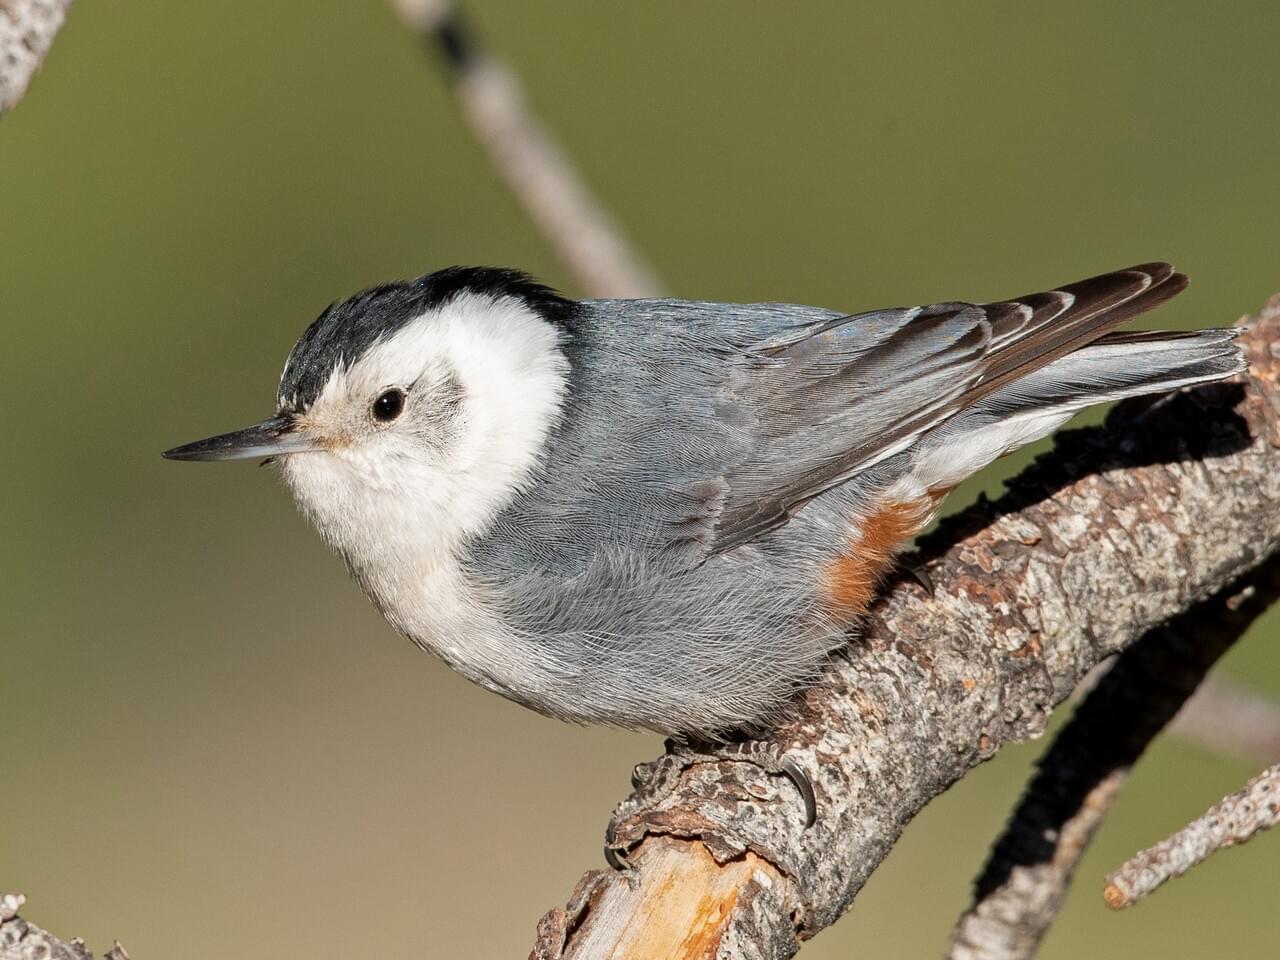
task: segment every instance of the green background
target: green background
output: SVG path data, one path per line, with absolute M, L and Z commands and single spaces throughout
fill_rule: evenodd
M 562 902 L 584 868 L 601 865 L 602 829 L 634 763 L 658 751 L 658 738 L 559 725 L 479 691 L 392 634 L 299 517 L 271 473 L 250 467 L 162 463 L 159 450 L 267 415 L 286 350 L 322 306 L 363 286 L 461 261 L 520 265 L 573 292 L 573 284 L 488 165 L 459 116 L 441 72 L 380 0 L 224 0 L 207 3 L 79 2 L 26 100 L 0 124 L 0 392 L 5 454 L 0 481 L 0 774 L 0 888 L 26 892 L 31 920 L 102 946 L 119 936 L 135 957 L 525 956 L 539 915 Z M 1168 326 L 1229 323 L 1280 287 L 1276 250 L 1280 7 L 1272 3 L 976 4 L 472 2 L 467 10 L 489 45 L 519 68 L 533 102 L 678 296 L 802 301 L 850 310 L 950 298 L 991 299 L 1158 257 L 1176 261 L 1194 284 L 1157 319 Z M 1169 738 L 1152 749 L 1098 838 L 1044 957 L 1270 955 L 1279 936 L 1280 837 L 1226 853 L 1125 915 L 1101 906 L 1102 874 L 1245 781 L 1250 767 Z M 842 922 L 806 947 L 807 958 L 936 956 L 1041 745 L 1009 748 L 924 812 Z M 1280 696 L 1275 619 L 1256 628 L 1224 668 Z

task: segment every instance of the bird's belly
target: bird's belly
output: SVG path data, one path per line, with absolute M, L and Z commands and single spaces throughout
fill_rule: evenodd
M 492 579 L 500 584 L 495 600 L 515 648 L 543 669 L 535 682 L 522 675 L 501 678 L 508 697 L 569 721 L 650 729 L 669 734 L 718 733 L 773 716 L 799 687 L 815 678 L 829 651 L 840 642 L 841 627 L 818 603 L 813 575 L 805 577 L 786 560 L 753 550 L 731 559 L 724 556 L 692 569 L 636 552 L 605 551 L 573 577 L 528 573 Z

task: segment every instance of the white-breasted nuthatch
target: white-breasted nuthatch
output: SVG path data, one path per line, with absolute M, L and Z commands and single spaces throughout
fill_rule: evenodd
M 927 523 L 948 490 L 998 456 L 1048 434 L 1088 405 L 1223 379 L 1245 367 L 1230 328 L 1176 333 L 1114 333 L 1114 328 L 1182 291 L 1187 278 L 1158 262 L 1114 272 L 1042 293 L 982 305 L 954 302 L 849 315 L 808 306 L 661 300 L 571 301 L 518 272 L 491 268 L 454 268 L 370 289 L 326 310 L 301 336 L 282 371 L 275 415 L 253 427 L 168 450 L 171 460 L 221 460 L 266 457 L 276 460 L 297 502 L 394 628 L 482 686 L 551 716 L 705 738 L 776 719 L 792 694 L 811 681 L 869 603 L 896 550 Z

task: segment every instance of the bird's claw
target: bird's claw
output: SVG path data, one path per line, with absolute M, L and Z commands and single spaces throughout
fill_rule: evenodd
M 753 764 L 769 775 L 781 775 L 790 780 L 800 794 L 805 810 L 805 829 L 811 828 L 816 821 L 817 811 L 816 795 L 810 778 L 797 762 L 772 743 L 751 740 L 729 744 L 724 752 L 732 758 Z
M 935 596 L 936 591 L 934 583 L 926 567 L 922 565 L 919 566 L 913 565 L 907 567 L 906 570 L 910 575 L 926 592 L 931 597 Z
M 817 815 L 817 800 L 811 779 L 795 760 L 786 754 L 774 743 L 757 740 L 745 740 L 729 743 L 719 748 L 715 745 L 704 745 L 703 750 L 691 744 L 668 741 L 668 750 L 685 761 L 684 769 L 698 762 L 719 762 L 725 759 L 753 764 L 769 776 L 784 776 L 795 786 L 801 797 L 805 812 L 805 828 L 809 829 L 815 824 Z
M 664 796 L 675 789 L 680 773 L 699 763 L 742 762 L 754 765 L 770 776 L 784 776 L 795 786 L 803 802 L 806 830 L 815 825 L 817 814 L 817 800 L 811 779 L 801 766 L 775 743 L 758 739 L 733 741 L 727 744 L 709 741 L 677 740 L 669 738 L 665 743 L 666 753 L 654 762 L 637 765 L 632 772 L 631 781 L 636 793 L 648 798 L 647 803 Z M 625 849 L 615 843 L 615 823 L 611 822 L 606 832 L 604 858 L 612 869 L 635 879 L 637 867 L 627 858 Z M 739 735 L 764 736 L 766 731 L 741 731 Z
M 812 828 L 816 822 L 817 814 L 817 801 L 812 782 L 807 773 L 790 757 L 784 755 L 780 762 L 781 773 L 789 778 L 800 794 L 805 808 L 805 830 Z
M 621 851 L 612 847 L 606 843 L 603 849 L 604 858 L 611 868 L 620 873 L 631 873 L 635 868 L 634 866 Z

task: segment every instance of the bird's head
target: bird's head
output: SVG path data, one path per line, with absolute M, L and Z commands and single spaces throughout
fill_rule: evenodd
M 253 426 L 167 450 L 166 459 L 203 461 L 266 458 L 278 463 L 301 508 L 330 541 L 355 565 L 378 543 L 389 546 L 428 537 L 444 546 L 481 531 L 526 483 L 541 456 L 566 394 L 569 370 L 563 346 L 572 329 L 578 306 L 514 270 L 454 267 L 408 282 L 377 286 L 329 308 L 307 328 L 290 353 L 280 381 L 274 415 Z

